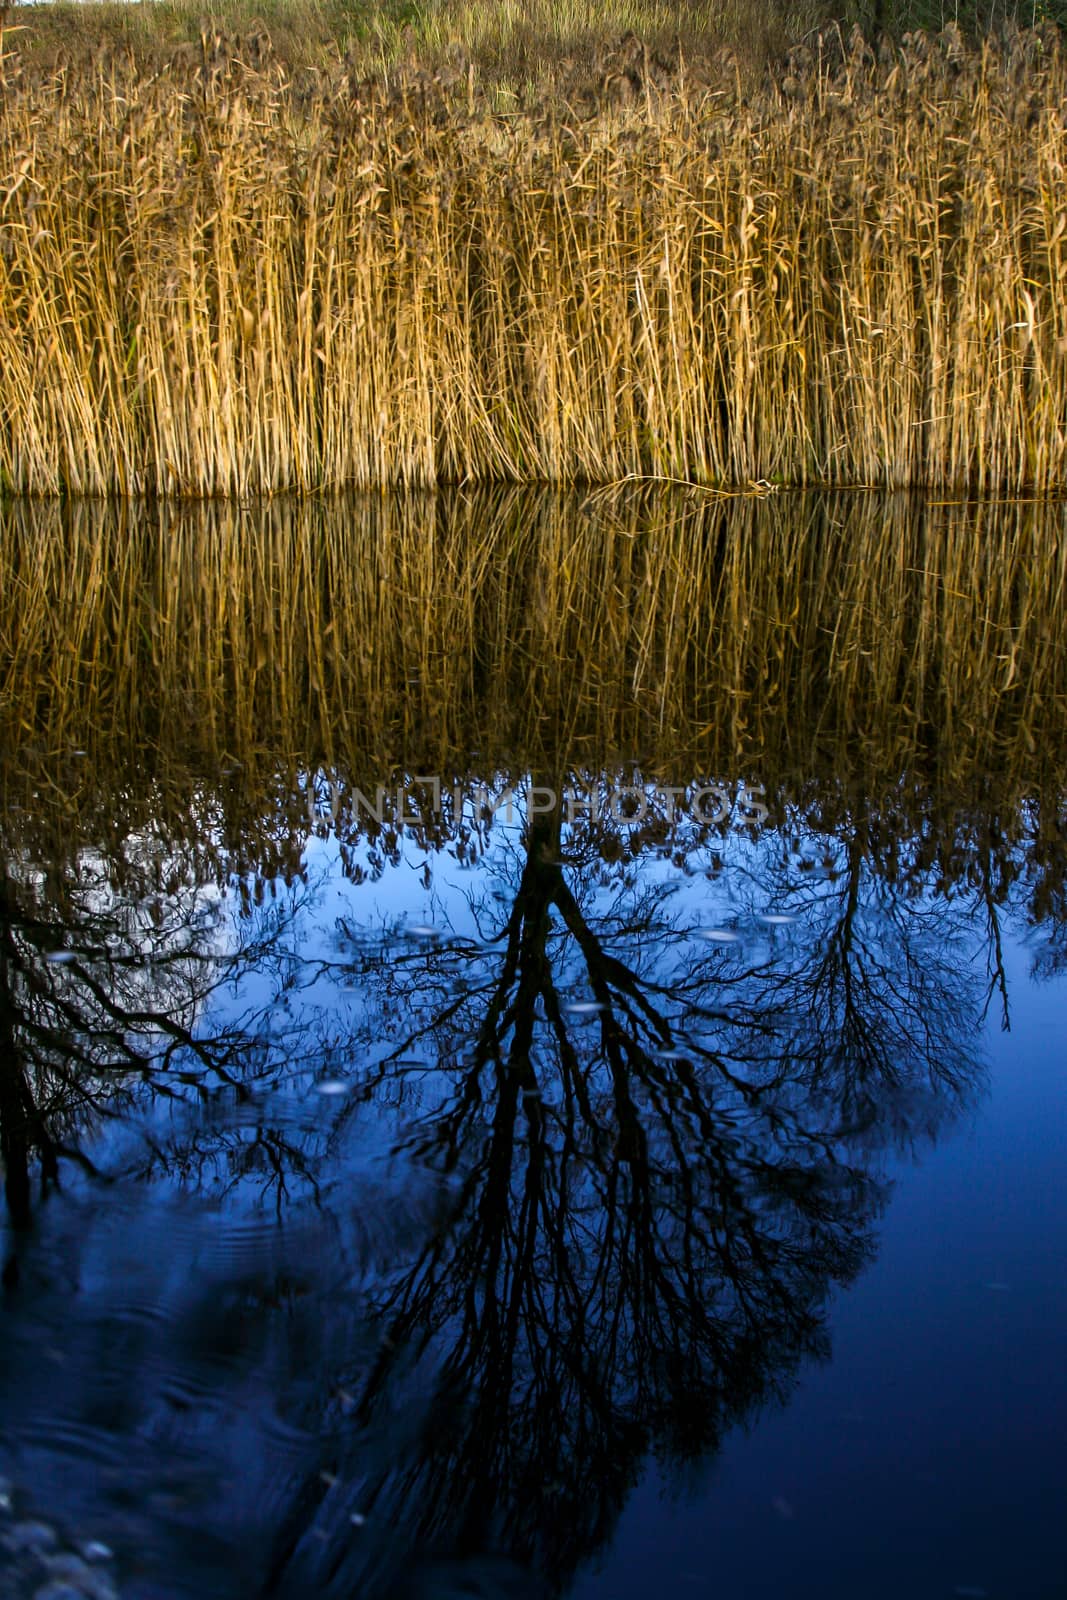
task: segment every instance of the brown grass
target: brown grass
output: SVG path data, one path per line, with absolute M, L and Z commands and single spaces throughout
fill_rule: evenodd
M 430 77 L 413 69 L 363 79 L 346 67 L 291 76 L 261 42 L 243 53 L 212 37 L 155 73 L 116 57 L 39 74 L 8 48 L 0 113 L 0 480 L 10 491 L 231 496 L 326 485 L 419 486 L 471 480 L 610 481 L 651 476 L 739 486 L 757 480 L 1049 490 L 1063 484 L 1067 417 L 1067 219 L 1064 179 L 1067 70 L 1054 34 L 1017 36 L 1010 48 L 968 52 L 951 32 L 876 63 L 858 38 L 846 54 L 813 47 L 748 95 L 732 67 L 659 63 L 635 40 L 555 90 L 540 110 L 502 111 L 468 67 Z

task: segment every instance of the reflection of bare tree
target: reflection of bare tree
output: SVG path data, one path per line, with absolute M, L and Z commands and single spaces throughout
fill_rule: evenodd
M 889 940 L 909 920 L 921 920 L 929 931 L 928 945 L 937 953 L 944 939 L 957 952 L 963 942 L 973 946 L 974 971 L 984 971 L 985 995 L 980 1014 L 999 1014 L 1002 1028 L 1010 1028 L 1009 989 L 1005 961 L 1007 935 L 1024 935 L 1033 952 L 1031 971 L 1035 977 L 1051 977 L 1061 968 L 1067 935 L 1067 836 L 1060 787 L 1032 793 L 995 794 L 989 785 L 959 797 L 954 805 L 935 805 L 931 792 L 916 786 L 883 796 L 877 803 L 864 796 L 823 788 L 817 799 L 784 801 L 775 810 L 781 830 L 803 844 L 809 866 L 822 857 L 832 869 L 829 886 L 819 881 L 816 894 L 838 894 L 835 884 L 856 882 L 856 873 L 867 879 L 868 892 L 878 891 L 886 913 L 879 926 Z M 877 942 L 867 939 L 868 960 Z M 908 980 L 924 981 L 921 970 Z M 879 1031 L 885 1042 L 893 1033 Z M 784 879 L 774 889 L 782 893 Z
M 97 1175 L 84 1143 L 87 1130 L 134 1115 L 139 1105 L 162 1096 L 196 1101 L 224 1089 L 239 1102 L 268 1060 L 255 1015 L 238 1016 L 208 1035 L 197 1024 L 212 995 L 238 966 L 268 961 L 285 918 L 264 919 L 236 951 L 218 893 L 191 880 L 171 861 L 166 890 L 152 884 L 155 874 L 123 874 L 123 892 L 116 893 L 113 870 L 101 859 L 84 852 L 71 864 L 58 885 L 21 864 L 0 875 L 0 1144 L 9 1217 L 16 1231 L 26 1230 L 31 1220 L 32 1168 L 37 1163 L 43 1192 L 58 1184 L 64 1160 Z M 14 1258 L 8 1268 L 9 1279 L 18 1271 Z
M 153 1428 L 175 1463 L 196 1462 L 198 1551 L 188 1577 L 201 1591 L 244 1594 L 390 1594 L 411 1552 L 463 1559 L 495 1550 L 556 1589 L 607 1536 L 645 1457 L 654 1452 L 668 1468 L 706 1456 L 735 1421 L 786 1390 L 799 1361 L 826 1351 L 823 1303 L 868 1257 L 885 1188 L 878 1165 L 885 1144 L 933 1130 L 973 1093 L 977 1075 L 966 1045 L 981 1007 L 981 980 L 965 964 L 969 910 L 912 891 L 918 876 L 891 860 L 886 830 L 858 812 L 821 819 L 810 809 L 791 849 L 777 835 L 742 840 L 724 867 L 715 830 L 684 837 L 655 820 L 622 838 L 541 818 L 494 856 L 504 875 L 472 879 L 473 924 L 482 935 L 399 940 L 348 924 L 340 963 L 262 936 L 230 963 L 273 973 L 268 1009 L 284 1030 L 280 1049 L 247 1022 L 195 1027 L 219 968 L 209 940 L 179 939 L 177 911 L 155 953 L 123 947 L 114 912 L 96 902 L 29 933 L 26 889 L 9 889 L 15 1028 L 26 1063 L 26 967 L 73 1009 L 49 1015 L 57 1064 L 65 1028 L 85 1036 L 70 1076 L 85 1102 L 43 1095 L 45 1056 L 32 1066 L 40 1128 L 57 1145 L 64 1119 L 121 1109 L 123 1095 L 184 1094 L 191 1103 L 166 1140 L 153 1136 L 136 1171 L 158 1186 L 236 1199 L 270 1190 L 273 1232 L 258 1227 L 237 1268 L 204 1267 L 204 1243 L 167 1245 L 181 1282 L 138 1370 L 174 1372 L 173 1388 L 227 1421 L 206 1438 L 193 1412 L 152 1395 Z M 256 1079 L 282 1084 L 278 1055 L 323 1050 L 354 1092 L 306 1104 L 255 1096 Z M 283 1019 L 286 997 L 343 975 L 359 993 L 350 1033 L 297 1038 L 304 1022 Z M 401 1177 L 379 1190 L 371 1157 L 390 1144 Z M 187 1547 L 193 1512 L 173 1513 L 174 1548 Z M 125 1258 L 116 1245 L 109 1288 L 117 1294 Z M 374 841 L 386 872 L 395 846 Z M 43 959 L 62 937 L 64 963 Z
M 1037 978 L 1052 978 L 1067 971 L 1067 812 L 1063 802 L 1034 799 L 1024 808 L 1025 830 L 1023 847 L 1020 851 L 1020 876 L 1026 887 L 1021 919 L 1034 946 L 1032 971 Z
M 666 882 L 651 885 L 624 870 L 607 900 L 589 889 L 593 840 L 561 837 L 556 818 L 531 822 L 510 903 L 486 949 L 458 939 L 430 953 L 368 952 L 359 967 L 390 1017 L 409 1016 L 390 1071 L 430 1038 L 447 1087 L 415 1086 L 405 1148 L 453 1183 L 451 1210 L 411 1262 L 394 1272 L 373 1303 L 386 1333 L 370 1366 L 342 1378 L 354 1397 L 350 1426 L 335 1437 L 335 1470 L 359 1491 L 355 1507 L 375 1525 L 402 1529 L 406 1547 L 467 1554 L 501 1547 L 557 1586 L 604 1540 L 647 1452 L 675 1465 L 707 1453 L 731 1423 L 785 1386 L 799 1358 L 825 1349 L 820 1309 L 830 1284 L 849 1280 L 867 1255 L 883 1190 L 870 1168 L 880 1129 L 856 1123 L 860 1086 L 885 1114 L 884 1138 L 911 1132 L 965 1098 L 974 1073 L 957 1035 L 973 1018 L 952 955 L 931 959 L 943 927 L 900 926 L 901 970 L 872 960 L 857 917 L 872 895 L 853 842 L 853 872 L 819 911 L 811 952 L 784 966 L 695 939 Z M 332 1488 L 308 1485 L 276 1540 L 271 1593 L 378 1591 L 390 1564 L 374 1539 L 338 1545 L 328 1535 L 336 1514 Z M 408 1455 L 384 1463 L 361 1444 L 421 1395 L 422 1423 Z
M 836 1106 L 841 1129 L 860 1139 L 869 1131 L 878 1145 L 924 1133 L 931 1135 L 973 1087 L 976 1068 L 969 1044 L 980 1008 L 974 964 L 982 933 L 968 913 L 930 895 L 903 893 L 886 874 L 870 819 L 861 815 L 842 822 L 835 838 L 799 839 L 796 852 L 755 871 L 753 889 L 763 907 L 773 907 L 785 926 L 768 942 L 777 959 L 768 959 L 747 985 L 734 1019 L 776 1019 L 774 1079 L 795 1094 L 801 1088 L 821 1104 Z

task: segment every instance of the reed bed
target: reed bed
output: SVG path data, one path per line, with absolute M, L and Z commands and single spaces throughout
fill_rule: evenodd
M 291 78 L 260 39 L 253 51 L 216 37 L 152 74 L 118 56 L 41 75 L 4 56 L 0 120 L 0 483 L 8 492 L 232 497 L 328 485 L 425 487 L 469 481 L 607 482 L 653 476 L 715 486 L 768 481 L 1050 490 L 1063 485 L 1067 409 L 1067 69 L 1056 33 L 1015 34 L 1008 44 L 969 52 L 953 31 L 874 57 L 857 34 L 848 50 L 802 49 L 750 96 L 722 63 L 701 75 L 654 61 L 635 40 L 620 46 L 597 79 L 576 82 L 537 110 L 495 111 L 470 72 L 360 80 L 344 68 Z

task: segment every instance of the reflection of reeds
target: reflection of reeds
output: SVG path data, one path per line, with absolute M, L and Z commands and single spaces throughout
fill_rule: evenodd
M 721 763 L 757 759 L 762 770 L 899 773 L 905 767 L 1032 766 L 1062 748 L 1067 727 L 1067 557 L 1062 508 L 1039 504 L 985 505 L 859 495 L 713 499 L 699 493 L 638 491 L 584 501 L 512 490 L 319 502 L 280 499 L 251 511 L 220 504 L 130 512 L 117 505 L 12 502 L 0 516 L 0 744 L 8 764 L 19 748 L 155 749 L 209 759 L 343 761 L 351 772 L 369 759 L 440 761 L 572 747 L 683 762 L 696 754 Z
M 391 92 L 324 72 L 311 93 L 273 68 L 214 58 L 142 74 L 122 63 L 45 78 L 8 64 L 0 114 L 0 482 L 16 490 L 228 494 L 330 483 L 424 486 L 470 479 L 611 481 L 643 473 L 738 485 L 754 480 L 1050 486 L 1062 482 L 1067 401 L 1067 237 L 1062 200 L 1064 61 L 1057 45 L 1032 35 L 1006 53 L 965 54 L 953 35 L 877 65 L 859 47 L 832 66 L 804 60 L 752 98 L 648 80 L 637 62 L 569 112 L 496 115 L 472 90 L 400 77 Z

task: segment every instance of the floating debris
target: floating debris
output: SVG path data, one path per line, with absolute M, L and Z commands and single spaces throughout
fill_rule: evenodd
M 777 913 L 767 913 L 759 916 L 758 920 L 762 923 L 769 926 L 783 926 L 791 924 L 798 920 L 797 916 Z
M 597 1001 L 578 1002 L 567 1005 L 563 1008 L 566 1014 L 573 1016 L 584 1016 L 597 1014 L 607 1009 L 605 1003 Z
M 87 1562 L 96 1563 L 110 1561 L 113 1557 L 113 1553 L 110 1547 L 101 1541 L 97 1540 L 88 1540 L 80 1546 L 80 1553 Z
M 315 1089 L 318 1094 L 325 1096 L 340 1096 L 349 1092 L 349 1084 L 343 1080 L 335 1079 L 321 1080 L 315 1084 Z
M 740 936 L 736 931 L 725 928 L 702 928 L 694 930 L 695 936 L 708 942 L 725 944 L 739 942 Z

